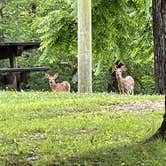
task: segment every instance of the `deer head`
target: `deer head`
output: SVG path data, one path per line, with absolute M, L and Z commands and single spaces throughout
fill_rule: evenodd
M 45 74 L 45 79 L 46 77 L 49 81 L 50 86 L 56 84 L 55 80 L 58 78 L 58 73 L 54 74 L 55 75 L 50 75 L 46 73 Z
M 116 75 L 117 79 L 118 78 L 122 77 L 122 71 L 126 71 L 127 70 L 126 65 L 124 65 L 119 68 L 118 69 L 114 63 L 112 66 L 112 70 L 115 71 Z

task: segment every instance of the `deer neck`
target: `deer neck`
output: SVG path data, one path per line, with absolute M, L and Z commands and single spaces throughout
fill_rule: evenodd
M 58 85 L 54 82 L 55 83 L 50 84 L 51 89 L 55 89 L 57 86 Z
M 117 77 L 118 84 L 121 85 L 121 84 L 124 79 L 122 76 L 118 76 L 120 77 Z

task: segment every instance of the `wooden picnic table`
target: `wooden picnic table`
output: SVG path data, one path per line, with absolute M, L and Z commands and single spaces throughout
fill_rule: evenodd
M 45 71 L 49 69 L 49 67 L 39 67 L 41 66 L 35 67 L 18 67 L 17 61 L 17 57 L 22 55 L 23 51 L 25 51 L 38 48 L 40 47 L 40 42 L 34 41 L 30 42 L 0 42 L 0 60 L 7 59 L 9 59 L 10 64 L 10 68 L 0 68 L 0 74 L 5 73 L 11 73 L 13 78 L 12 83 L 15 90 L 19 91 L 21 90 L 20 83 L 18 77 L 19 79 L 19 74 L 25 72 L 32 72 L 41 71 Z

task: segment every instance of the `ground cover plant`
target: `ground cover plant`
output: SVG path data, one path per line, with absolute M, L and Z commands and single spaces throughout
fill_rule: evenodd
M 150 137 L 158 128 L 161 124 L 164 110 L 164 96 L 158 96 L 142 95 L 130 96 L 104 93 L 94 94 L 80 94 L 74 93 L 68 94 L 64 93 L 58 94 L 51 92 L 10 92 L 0 91 L 0 166 L 26 166 L 30 165 L 39 166 L 67 165 L 76 166 L 80 165 L 122 166 L 132 166 L 136 165 L 143 166 L 164 166 L 166 162 L 166 147 L 164 142 L 157 140 L 147 144 L 143 144 L 144 140 Z

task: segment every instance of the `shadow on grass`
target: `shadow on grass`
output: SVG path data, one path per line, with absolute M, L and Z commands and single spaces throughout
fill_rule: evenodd
M 78 155 L 77 154 L 70 156 L 63 157 L 63 159 L 54 157 L 56 158 L 55 159 L 49 163 L 45 163 L 45 165 L 50 166 L 160 166 L 165 166 L 166 160 L 166 155 L 165 157 L 166 151 L 166 143 L 161 141 L 162 140 L 157 140 L 146 144 L 142 144 L 140 143 L 127 146 L 121 146 L 116 148 L 110 147 L 105 148 L 88 152 L 84 154 Z
M 93 149 L 95 150 L 78 155 L 79 154 L 69 155 L 71 154 L 61 157 L 54 156 L 53 160 L 52 158 L 49 159 L 49 155 L 53 155 L 50 151 L 50 154 L 41 154 L 40 153 L 41 158 L 35 158 L 34 154 L 32 154 L 8 155 L 4 157 L 0 156 L 0 160 L 2 163 L 0 162 L 1 166 L 31 166 L 35 165 L 40 166 L 160 166 L 165 166 L 166 160 L 166 143 L 161 141 L 162 140 L 156 140 L 147 144 L 143 144 L 139 143 L 127 146 L 121 146 L 114 148 L 110 146 L 105 148 L 102 148 L 98 149 L 96 144 L 96 149 L 94 146 Z M 47 160 L 43 160 L 44 156 L 47 156 L 48 158 Z

